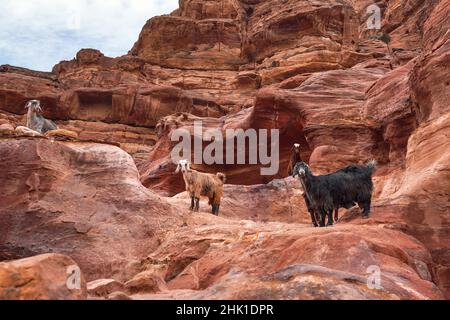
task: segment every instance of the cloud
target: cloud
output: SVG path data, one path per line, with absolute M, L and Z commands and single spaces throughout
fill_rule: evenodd
M 25 1 L 7 0 L 0 0 L 0 64 L 9 64 L 37 70 L 48 71 L 59 61 L 72 59 L 81 48 L 95 48 L 101 50 L 106 56 L 119 56 L 127 53 L 137 39 L 142 27 L 148 19 L 154 16 L 170 13 L 178 7 L 178 0 L 65 0 L 29 0 Z

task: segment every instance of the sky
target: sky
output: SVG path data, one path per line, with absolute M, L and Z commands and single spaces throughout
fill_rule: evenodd
M 81 48 L 92 48 L 99 49 L 107 56 L 116 57 L 126 54 L 132 47 L 146 21 L 156 15 L 169 14 L 178 7 L 178 0 L 0 0 L 0 65 L 7 64 L 42 71 L 51 71 L 54 65 L 63 60 L 72 60 Z

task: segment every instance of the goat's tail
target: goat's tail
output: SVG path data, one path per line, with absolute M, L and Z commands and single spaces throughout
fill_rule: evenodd
M 375 171 L 378 166 L 378 162 L 375 160 L 373 159 L 369 161 L 366 165 L 366 166 L 370 171 L 371 175 Z
M 217 175 L 217 179 L 218 177 L 222 182 L 224 185 L 226 181 L 226 175 L 222 173 L 217 173 L 216 177 Z

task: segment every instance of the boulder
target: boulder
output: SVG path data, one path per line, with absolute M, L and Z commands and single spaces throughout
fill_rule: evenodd
M 124 285 L 121 283 L 113 279 L 100 279 L 88 283 L 87 286 L 87 291 L 89 295 L 89 296 L 98 297 L 109 297 L 112 293 L 121 291 L 124 289 Z
M 25 259 L 0 263 L 0 300 L 83 300 L 87 298 L 86 281 L 79 267 L 74 260 L 69 257 L 58 254 L 45 254 Z

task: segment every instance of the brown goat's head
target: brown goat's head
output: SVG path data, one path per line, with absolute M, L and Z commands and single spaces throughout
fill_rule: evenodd
M 175 174 L 177 174 L 181 171 L 183 173 L 187 172 L 191 172 L 190 164 L 189 164 L 188 160 L 180 160 L 178 164 L 177 168 L 175 172 Z

